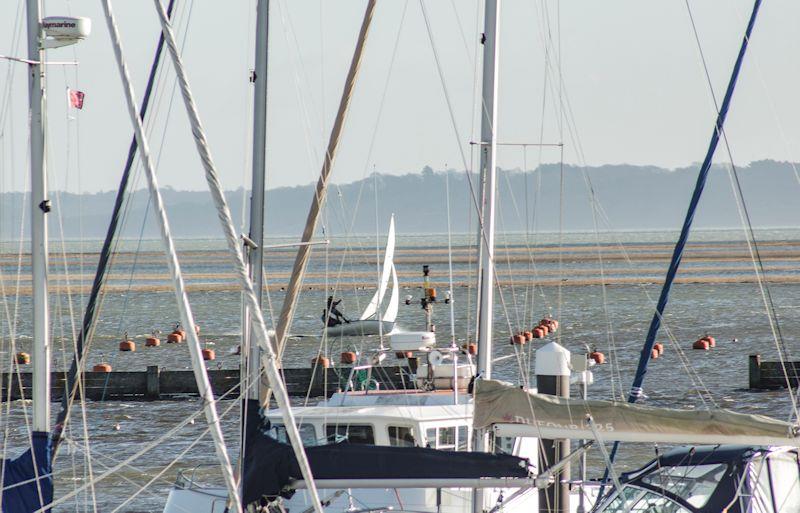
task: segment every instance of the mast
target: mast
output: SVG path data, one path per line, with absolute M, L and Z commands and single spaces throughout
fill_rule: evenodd
M 33 348 L 32 352 L 33 360 L 33 431 L 50 432 L 50 356 L 51 352 L 49 330 L 48 288 L 47 278 L 48 260 L 47 213 L 51 210 L 47 194 L 46 168 L 44 159 L 45 137 L 45 101 L 43 56 L 44 52 L 42 47 L 43 35 L 41 20 L 41 0 L 27 0 L 28 69 L 30 135 L 31 204 L 31 256 L 33 297 Z
M 492 350 L 494 263 L 495 212 L 496 186 L 496 138 L 497 110 L 498 56 L 499 49 L 498 39 L 500 0 L 486 0 L 485 5 L 483 43 L 483 67 L 481 119 L 480 162 L 481 175 L 485 176 L 485 184 L 482 191 L 481 220 L 479 224 L 480 253 L 479 275 L 480 285 L 479 290 L 480 298 L 478 332 L 477 372 L 485 379 L 491 378 Z
M 486 379 L 491 378 L 494 267 L 495 204 L 496 194 L 496 133 L 497 119 L 498 43 L 500 0 L 485 0 L 483 44 L 483 71 L 481 113 L 480 172 L 482 177 L 481 198 L 479 217 L 479 236 L 480 258 L 478 273 L 480 282 L 479 293 L 477 371 L 478 375 Z M 473 493 L 472 510 L 476 513 L 482 513 L 485 508 L 486 497 L 483 489 L 476 489 Z M 488 451 L 486 430 L 474 430 L 474 451 Z
M 275 340 L 277 356 L 280 358 L 295 311 L 311 249 L 310 242 L 314 235 L 321 210 L 327 195 L 328 184 L 347 114 L 359 71 L 377 0 L 368 0 L 348 72 L 334 123 L 330 135 L 323 163 L 307 218 L 298 252 L 296 256 L 276 330 Z M 270 391 L 266 388 L 261 395 L 262 404 L 269 404 Z
M 269 0 L 258 0 L 256 10 L 255 66 L 251 80 L 254 85 L 253 146 L 249 239 L 255 244 L 248 253 L 248 266 L 258 306 L 262 306 L 263 284 L 263 255 L 266 163 L 265 158 L 267 111 L 268 36 L 269 24 Z M 247 373 L 248 399 L 258 399 L 260 387 L 252 385 L 259 382 L 260 366 L 260 352 L 257 345 L 251 343 L 251 316 L 248 309 L 244 305 L 243 343 L 242 347 L 243 371 Z
M 702 196 L 718 144 L 723 134 L 724 125 L 731 103 L 738 79 L 762 1 L 754 0 L 751 13 L 729 80 L 722 103 L 719 108 L 707 150 L 699 171 L 695 186 L 678 239 L 674 247 L 672 256 L 652 319 L 641 352 L 637 368 L 627 401 L 634 404 L 644 393 L 642 389 L 652 349 L 661 325 L 662 318 L 669 299 L 670 290 L 682 261 L 683 254 L 691 229 L 696 211 Z M 613 463 L 620 443 L 615 441 L 609 460 Z M 608 476 L 608 468 L 604 474 L 604 482 Z M 599 497 L 603 495 L 603 488 L 601 488 Z

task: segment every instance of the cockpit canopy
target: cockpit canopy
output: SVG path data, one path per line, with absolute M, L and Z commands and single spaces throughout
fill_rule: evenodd
M 800 468 L 797 449 L 730 445 L 683 447 L 674 449 L 657 458 L 641 469 L 621 476 L 622 491 L 612 490 L 608 497 L 595 507 L 595 512 L 612 513 L 627 511 L 641 513 L 647 512 L 672 513 L 717 513 L 721 511 L 732 513 L 773 513 L 800 511 Z

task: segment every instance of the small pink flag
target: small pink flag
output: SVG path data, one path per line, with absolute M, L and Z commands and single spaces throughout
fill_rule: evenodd
M 74 108 L 79 110 L 83 108 L 85 94 L 83 92 L 69 89 L 68 91 L 69 99 L 70 106 Z

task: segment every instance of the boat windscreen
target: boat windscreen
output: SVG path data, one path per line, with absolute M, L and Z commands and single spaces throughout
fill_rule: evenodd
M 682 498 L 691 505 L 698 508 L 705 506 L 722 479 L 728 465 L 724 464 L 703 465 L 668 467 L 662 467 L 642 477 L 641 481 L 671 493 Z

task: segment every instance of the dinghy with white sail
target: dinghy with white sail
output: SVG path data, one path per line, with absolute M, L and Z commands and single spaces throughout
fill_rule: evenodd
M 395 229 L 394 216 L 391 216 L 381 276 L 379 286 L 365 309 L 358 320 L 348 321 L 336 319 L 328 310 L 324 311 L 322 319 L 328 326 L 323 330 L 328 337 L 361 336 L 388 334 L 394 329 L 396 317 L 399 310 L 399 283 L 393 260 L 395 247 Z M 392 281 L 392 291 L 388 303 L 384 310 L 380 308 L 387 293 L 390 277 Z

